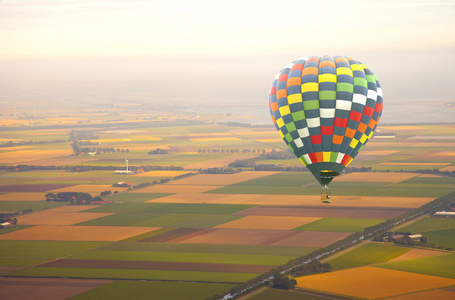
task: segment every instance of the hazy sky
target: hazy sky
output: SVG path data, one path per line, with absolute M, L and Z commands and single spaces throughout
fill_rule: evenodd
M 126 100 L 139 100 L 182 102 L 238 103 L 267 104 L 269 86 L 276 73 L 289 62 L 302 56 L 329 54 L 350 56 L 366 64 L 378 77 L 383 87 L 385 98 L 390 103 L 415 99 L 438 101 L 453 101 L 455 89 L 453 77 L 455 46 L 455 1 L 389 1 L 385 0 L 311 1 L 274 1 L 138 0 L 0 0 L 0 77 L 3 93 L 9 97 L 32 91 L 37 94 L 56 93 L 68 95 L 73 93 L 110 96 L 120 96 Z

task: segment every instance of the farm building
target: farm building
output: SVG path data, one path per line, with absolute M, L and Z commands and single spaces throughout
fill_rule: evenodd
M 7 222 L 0 223 L 0 228 L 3 229 L 9 228 L 14 226 L 15 225 L 11 222 L 7 221 Z
M 420 234 L 414 234 L 407 236 L 412 239 L 418 239 L 422 238 L 422 235 Z
M 125 170 L 117 170 L 116 169 L 115 174 L 129 174 L 133 173 L 133 171 Z
M 437 212 L 433 214 L 433 216 L 440 217 L 455 217 L 455 212 L 451 212 L 441 211 L 442 212 Z

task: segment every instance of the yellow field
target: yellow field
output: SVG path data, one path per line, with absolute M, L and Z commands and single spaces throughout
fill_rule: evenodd
M 256 141 L 264 143 L 270 143 L 279 142 L 283 142 L 283 140 L 279 138 L 272 138 L 270 139 L 256 139 Z
M 380 156 L 384 156 L 392 154 L 399 152 L 401 151 L 397 150 L 382 150 L 384 151 L 378 150 L 374 150 L 372 151 L 363 151 L 358 155 L 371 155 Z
M 19 224 L 24 225 L 71 225 L 110 215 L 112 213 L 91 213 L 69 212 L 59 212 L 59 213 L 48 211 L 39 211 L 34 213 L 21 216 L 17 217 Z
M 230 136 L 233 134 L 224 132 L 222 133 L 191 133 L 187 134 L 188 136 L 197 137 L 204 137 L 223 136 Z
M 334 179 L 334 182 L 392 182 L 399 182 L 419 175 L 419 173 L 395 173 L 389 172 L 385 173 L 381 172 L 356 172 L 343 175 L 339 176 Z
M 200 186 L 196 185 L 192 186 L 186 185 L 172 185 L 164 184 L 166 185 L 159 184 L 156 185 L 131 191 L 133 193 L 173 193 L 182 194 L 180 193 L 189 194 L 197 194 L 214 189 L 222 187 L 220 186 Z
M 441 166 L 450 165 L 450 163 L 416 163 L 395 163 L 389 162 L 391 163 L 382 163 L 378 165 L 388 165 L 390 166 L 394 165 L 401 166 Z
M 441 300 L 451 300 L 455 299 L 455 292 L 448 291 L 446 290 L 437 289 L 437 290 L 426 291 L 414 293 L 403 295 L 387 298 L 387 300 Z
M 424 127 L 414 126 L 386 126 L 382 127 L 382 126 L 377 129 L 394 130 L 402 131 L 405 130 L 426 130 L 428 129 Z
M 0 159 L 0 163 L 7 164 L 14 164 L 21 163 L 38 160 L 57 157 L 73 155 L 73 151 L 69 149 L 67 150 L 36 150 L 30 149 L 32 150 L 24 150 L 14 151 L 2 153 Z
M 44 198 L 45 193 L 8 193 L 4 194 L 0 194 L 0 201 L 41 201 L 45 200 L 45 196 Z
M 162 170 L 155 170 L 157 171 L 152 171 L 136 174 L 132 175 L 132 178 L 137 177 L 174 177 L 190 173 L 190 171 L 182 171 Z
M 450 286 L 455 284 L 455 279 L 432 276 L 400 271 L 384 269 L 372 267 L 362 267 L 358 268 L 296 278 L 297 282 L 297 286 L 307 289 L 315 290 L 369 299 L 373 299 L 394 296 L 402 294 Z
M 449 166 L 445 167 L 439 170 L 442 171 L 447 171 L 452 172 L 450 171 L 455 171 L 455 166 Z
M 265 229 L 286 230 L 290 230 L 298 227 L 315 221 L 321 219 L 317 217 L 286 217 L 264 216 L 248 216 L 213 227 L 216 228 L 247 229 Z
M 447 254 L 446 252 L 442 252 L 438 251 L 423 249 L 411 249 L 411 250 L 389 261 L 398 261 L 412 259 L 430 256 L 440 255 Z
M 77 185 L 73 186 L 69 187 L 54 190 L 48 191 L 52 193 L 67 192 L 82 192 L 91 194 L 95 194 L 99 195 L 101 192 L 109 190 L 122 192 L 128 189 L 129 188 L 123 187 L 113 187 L 110 185 Z
M 203 194 L 199 195 L 195 186 L 193 192 L 184 192 L 184 189 L 179 190 L 180 186 L 174 185 L 162 185 L 163 189 L 155 189 L 148 191 L 144 191 L 147 189 L 140 189 L 135 192 L 173 193 L 179 193 L 153 200 L 147 201 L 148 202 L 179 203 L 209 203 L 232 204 L 274 205 L 321 206 L 320 195 L 270 195 L 248 194 Z M 331 207 L 345 206 L 350 207 L 387 207 L 416 208 L 435 199 L 432 198 L 396 197 L 378 197 L 356 196 L 332 196 L 332 200 Z M 207 190 L 214 189 L 217 186 L 201 186 Z M 190 186 L 183 186 L 187 188 Z
M 113 226 L 52 226 L 44 225 L 42 226 L 37 226 L 0 235 L 0 240 L 40 240 L 63 241 L 118 241 L 159 229 L 161 227 L 135 227 Z
M 225 185 L 229 185 L 271 175 L 278 173 L 278 172 L 261 171 L 255 172 L 251 172 L 245 171 L 240 173 L 228 174 L 202 174 L 189 177 L 174 181 L 168 184 L 175 185 L 215 185 L 220 186 Z
M 423 174 L 417 177 L 426 178 L 443 178 L 443 176 L 432 174 Z
M 230 132 L 234 134 L 243 135 L 276 135 L 278 131 L 274 130 L 259 130 L 255 131 L 248 129 L 237 129 L 235 130 L 231 130 Z
M 240 139 L 236 137 L 208 137 L 206 138 L 195 138 L 189 139 L 190 141 L 197 142 L 207 142 L 224 141 L 236 141 Z
M 435 154 L 433 155 L 435 156 L 455 156 L 455 151 L 441 151 L 443 152 L 439 152 Z

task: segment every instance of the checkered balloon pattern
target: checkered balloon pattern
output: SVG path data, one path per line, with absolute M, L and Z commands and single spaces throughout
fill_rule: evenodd
M 376 75 L 363 64 L 349 57 L 324 55 L 300 58 L 284 67 L 274 79 L 270 90 L 269 101 L 269 106 L 272 119 L 280 135 L 299 160 L 313 172 L 335 169 L 339 174 L 351 162 L 371 137 L 380 119 L 383 107 L 382 90 Z

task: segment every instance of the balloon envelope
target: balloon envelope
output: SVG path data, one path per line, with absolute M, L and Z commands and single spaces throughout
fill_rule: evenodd
M 285 142 L 293 152 L 323 186 L 329 184 L 332 179 L 343 171 L 355 157 L 372 136 L 381 116 L 383 105 L 382 90 L 376 76 L 363 64 L 349 57 L 324 55 L 300 58 L 284 67 L 277 75 L 273 81 L 269 96 L 269 106 L 272 119 L 279 133 Z

